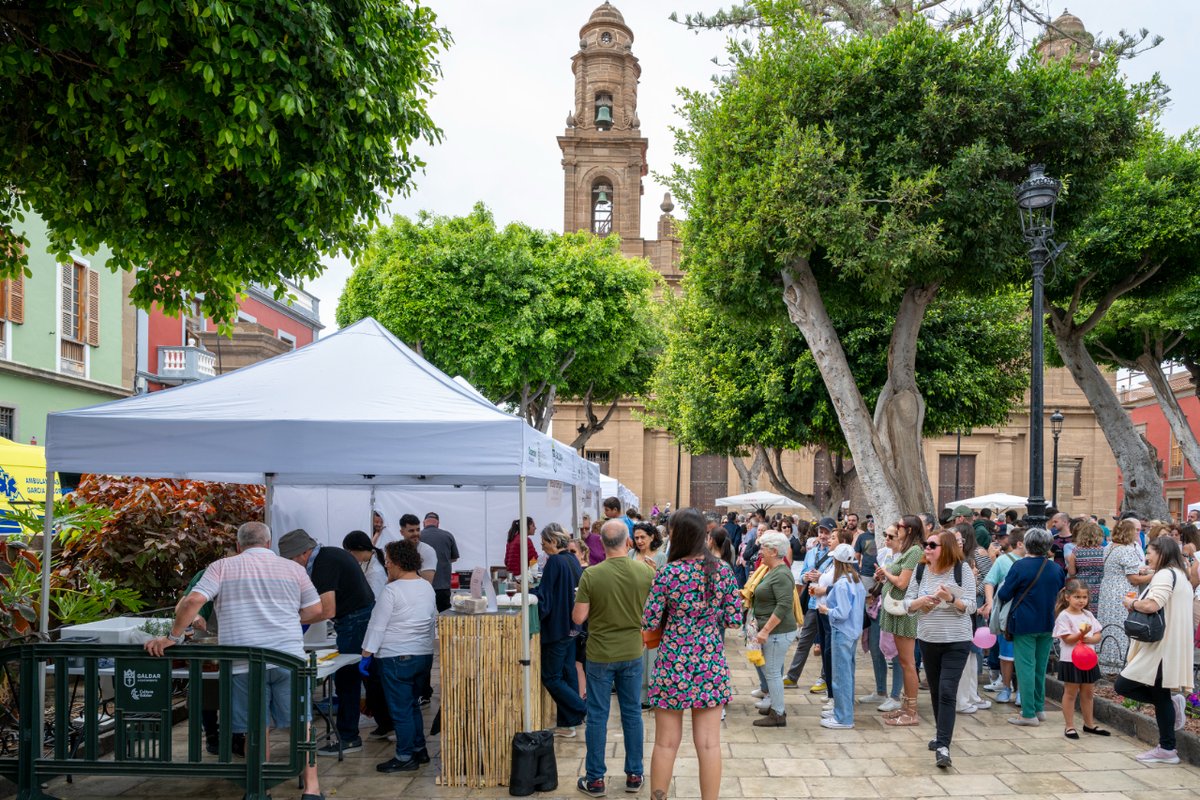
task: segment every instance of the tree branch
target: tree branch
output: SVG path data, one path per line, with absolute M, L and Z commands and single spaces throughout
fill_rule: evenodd
M 1156 274 L 1164 262 L 1160 262 L 1150 267 L 1149 257 L 1144 257 L 1139 269 L 1112 287 L 1101 299 L 1086 320 L 1082 323 L 1075 325 L 1072 318 L 1072 324 L 1075 330 L 1082 335 L 1089 333 L 1102 319 L 1112 305 L 1124 295 L 1139 287 Z

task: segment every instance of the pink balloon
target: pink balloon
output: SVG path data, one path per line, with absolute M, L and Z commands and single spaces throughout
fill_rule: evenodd
M 1098 657 L 1094 649 L 1087 645 L 1081 645 L 1074 646 L 1072 653 L 1072 663 L 1079 669 L 1085 671 L 1090 670 L 1098 665 Z
M 997 638 L 995 634 L 991 632 L 988 627 L 980 627 L 974 631 L 973 639 L 973 643 L 981 649 L 985 650 L 995 645 Z

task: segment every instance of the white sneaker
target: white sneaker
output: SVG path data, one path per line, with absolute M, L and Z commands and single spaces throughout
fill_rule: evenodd
M 977 700 L 972 704 L 979 710 L 984 710 L 992 708 L 992 701 L 984 699 L 982 700 Z
M 890 697 L 877 707 L 878 712 L 888 712 L 898 710 L 901 708 L 901 702 L 897 699 Z
M 833 718 L 835 713 L 833 710 L 823 710 L 821 713 L 821 718 L 826 719 Z
M 1173 693 L 1171 697 L 1174 707 L 1175 712 L 1174 729 L 1177 731 L 1183 729 L 1186 723 L 1186 719 L 1185 700 L 1183 695 L 1178 693 Z
M 828 718 L 823 718 L 820 723 L 821 726 L 828 729 L 854 729 L 854 724 L 845 724 L 837 722 L 832 716 Z
M 577 734 L 575 727 L 571 726 L 572 727 L 557 727 L 552 729 L 553 737 L 564 738 L 575 738 Z
M 885 695 L 881 695 L 873 692 L 872 694 L 861 696 L 857 698 L 857 703 L 868 704 L 878 704 L 883 702 L 888 699 Z
M 982 687 L 985 692 L 997 692 L 1006 687 L 1005 686 L 1002 678 L 997 678 Z
M 756 709 L 763 709 L 771 707 L 771 701 L 769 697 L 764 697 L 756 702 L 754 705 Z
M 823 711 L 832 711 L 835 705 L 834 701 L 831 699 L 821 706 Z
M 956 709 L 957 713 L 964 714 L 973 714 L 977 713 L 977 706 L 973 704 L 970 704 L 963 707 Z
M 768 695 L 760 689 L 755 689 L 750 692 L 750 696 L 760 700 Z

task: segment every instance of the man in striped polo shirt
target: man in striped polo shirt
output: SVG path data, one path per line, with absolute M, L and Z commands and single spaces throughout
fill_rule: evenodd
M 160 657 L 167 648 L 183 642 L 185 629 L 193 622 L 204 603 L 215 600 L 220 644 L 265 647 L 303 658 L 304 654 L 301 625 L 325 620 L 320 598 L 305 569 L 296 563 L 280 557 L 271 551 L 271 531 L 264 523 L 248 522 L 239 527 L 237 534 L 238 555 L 214 561 L 190 592 L 178 602 L 171 634 L 148 641 L 144 647 L 152 655 Z M 266 679 L 266 710 L 276 728 L 291 726 L 290 705 L 292 688 L 289 674 L 284 670 L 268 669 Z M 246 675 L 234 674 L 233 733 L 246 733 L 248 723 Z M 317 777 L 316 766 L 306 766 L 302 774 L 304 789 L 302 800 L 323 800 Z

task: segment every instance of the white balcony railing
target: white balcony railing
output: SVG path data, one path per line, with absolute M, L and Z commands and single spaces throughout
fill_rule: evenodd
M 165 383 L 179 383 L 197 381 L 215 376 L 215 354 L 198 346 L 159 346 L 158 351 L 158 378 Z

